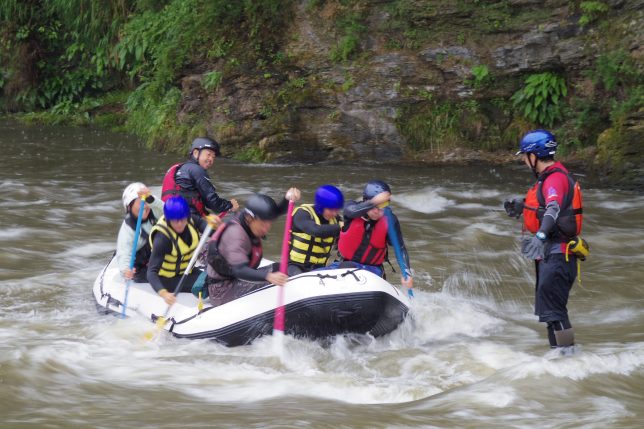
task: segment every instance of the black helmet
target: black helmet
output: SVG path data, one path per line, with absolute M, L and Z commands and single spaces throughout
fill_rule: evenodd
M 365 187 L 363 192 L 363 196 L 364 200 L 369 200 L 379 194 L 383 192 L 391 192 L 391 189 L 388 184 L 382 181 L 378 180 L 374 180 L 368 182 Z
M 276 202 L 269 196 L 262 194 L 255 194 L 246 202 L 245 212 L 251 216 L 251 217 L 263 220 L 273 220 L 278 217 L 279 211 Z
M 193 140 L 190 150 L 190 156 L 195 149 L 200 151 L 203 149 L 209 149 L 214 151 L 216 156 L 220 156 L 220 145 L 214 140 L 207 137 L 198 137 Z

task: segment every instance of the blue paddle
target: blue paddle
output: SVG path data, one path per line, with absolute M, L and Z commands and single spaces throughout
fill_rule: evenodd
M 395 222 L 393 214 L 390 207 L 385 207 L 384 210 L 387 217 L 387 221 L 388 227 L 387 233 L 388 237 L 394 248 L 396 258 L 400 267 L 402 276 L 406 280 L 408 276 L 407 268 L 402 252 L 399 239 L 395 227 Z M 414 297 L 413 289 L 409 288 L 407 291 L 409 297 L 412 298 Z
M 140 234 L 143 213 L 144 211 L 145 199 L 141 197 L 141 202 L 137 220 L 132 251 L 130 261 L 129 268 L 131 272 L 134 266 L 136 255 L 138 241 Z M 122 309 L 121 318 L 126 318 L 126 312 L 128 296 L 130 284 L 133 279 L 127 279 L 126 284 L 125 295 Z

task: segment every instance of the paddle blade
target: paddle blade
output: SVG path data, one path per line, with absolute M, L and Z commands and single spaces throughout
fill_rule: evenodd
M 163 316 L 159 316 L 161 317 L 158 317 L 155 323 L 156 329 L 155 331 L 149 331 L 144 334 L 144 340 L 150 341 L 151 340 L 157 336 L 163 328 L 165 326 L 166 320 Z

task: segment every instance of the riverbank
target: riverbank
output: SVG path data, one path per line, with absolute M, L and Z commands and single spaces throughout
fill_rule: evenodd
M 469 163 L 481 158 L 494 163 L 515 149 L 521 135 L 532 128 L 548 128 L 559 138 L 561 158 L 577 160 L 610 184 L 642 183 L 644 175 L 644 64 L 644 1 L 501 0 L 493 2 L 406 0 L 382 2 L 319 0 L 268 0 L 256 8 L 253 2 L 231 4 L 200 0 L 168 0 L 162 4 L 129 1 L 107 2 L 114 7 L 96 11 L 83 7 L 90 0 L 77 0 L 79 15 L 70 15 L 64 2 L 47 2 L 43 7 L 13 2 L 0 7 L 0 65 L 0 111 L 26 113 L 23 118 L 56 123 L 91 124 L 119 129 L 138 136 L 149 148 L 180 153 L 196 135 L 211 135 L 234 157 L 247 162 L 374 162 Z

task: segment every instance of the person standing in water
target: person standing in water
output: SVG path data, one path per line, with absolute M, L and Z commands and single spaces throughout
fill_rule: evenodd
M 564 348 L 574 345 L 574 332 L 569 318 L 567 306 L 570 291 L 577 275 L 576 264 L 576 255 L 569 250 L 571 240 L 576 240 L 581 231 L 582 223 L 582 197 L 579 185 L 565 167 L 554 159 L 558 144 L 553 134 L 545 130 L 539 129 L 528 132 L 522 139 L 517 155 L 522 155 L 524 163 L 531 169 L 537 180 L 524 198 L 507 199 L 503 204 L 508 216 L 519 218 L 523 214 L 524 229 L 535 235 L 522 240 L 522 252 L 525 257 L 535 261 L 536 270 L 535 313 L 541 322 L 546 323 L 549 343 L 552 348 Z

